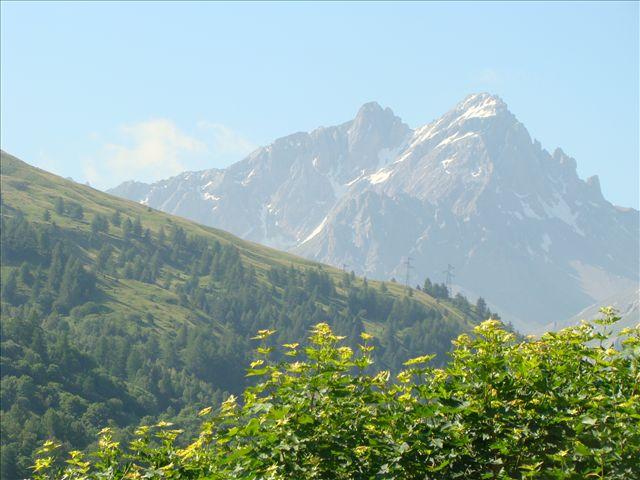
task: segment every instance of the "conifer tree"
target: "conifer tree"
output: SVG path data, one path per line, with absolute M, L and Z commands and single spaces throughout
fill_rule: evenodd
M 15 304 L 17 297 L 17 275 L 16 270 L 12 270 L 8 276 L 6 281 L 2 283 L 2 296 L 3 300 L 11 304 Z
M 112 253 L 112 247 L 108 244 L 105 243 L 101 248 L 97 256 L 96 260 L 96 264 L 97 270 L 101 271 L 105 271 L 106 269 Z
M 83 207 L 79 203 L 73 202 L 69 202 L 67 208 L 68 214 L 71 218 L 79 220 L 84 218 L 84 212 Z
M 111 222 L 113 226 L 119 227 L 121 224 L 121 215 L 120 210 L 116 209 L 111 216 Z
M 64 205 L 64 201 L 61 197 L 57 197 L 54 204 L 54 208 L 57 214 L 61 216 L 64 215 L 65 208 Z
M 476 311 L 479 317 L 483 320 L 487 318 L 488 311 L 486 302 L 485 301 L 482 297 L 478 297 L 476 304 Z
M 47 287 L 53 291 L 57 291 L 64 272 L 66 259 L 62 245 L 59 241 L 55 246 L 52 253 L 50 265 L 48 273 L 48 280 Z
M 23 262 L 20 267 L 19 273 L 20 279 L 21 282 L 26 285 L 31 285 L 33 280 L 33 277 L 29 268 L 29 264 L 27 262 Z
M 133 225 L 130 219 L 126 218 L 122 224 L 123 238 L 125 242 L 128 242 L 131 238 L 133 234 Z
M 91 224 L 91 231 L 94 236 L 101 232 L 108 233 L 109 224 L 108 220 L 104 216 L 100 214 L 96 214 L 93 218 Z
M 135 220 L 133 224 L 133 234 L 136 238 L 140 238 L 142 237 L 143 229 L 141 221 L 140 216 L 136 216 Z
M 95 280 L 92 275 L 85 271 L 80 262 L 77 258 L 70 257 L 66 264 L 60 285 L 59 294 L 55 304 L 61 311 L 66 311 L 88 297 L 92 291 L 95 283 Z

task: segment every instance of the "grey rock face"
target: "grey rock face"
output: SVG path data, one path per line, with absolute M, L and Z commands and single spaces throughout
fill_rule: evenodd
M 413 283 L 420 283 L 427 276 L 439 282 L 448 263 L 455 265 L 454 287 L 473 297 L 482 295 L 489 304 L 523 331 L 534 331 L 547 324 L 568 318 L 590 305 L 638 285 L 639 214 L 636 210 L 617 207 L 603 199 L 597 177 L 581 180 L 576 173 L 576 161 L 558 149 L 551 154 L 532 138 L 500 98 L 485 93 L 469 96 L 441 118 L 413 131 L 391 112 L 375 103 L 364 104 L 353 120 L 338 126 L 290 135 L 256 151 L 227 169 L 185 173 L 151 185 L 128 181 L 110 192 L 234 233 L 242 237 L 338 266 L 345 264 L 358 273 L 377 278 L 404 277 L 403 259 L 410 255 L 414 260 Z

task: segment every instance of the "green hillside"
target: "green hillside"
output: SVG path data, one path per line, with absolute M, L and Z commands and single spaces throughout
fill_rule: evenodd
M 247 386 L 246 369 L 256 347 L 249 338 L 259 329 L 277 330 L 271 338 L 276 345 L 304 338 L 313 324 L 327 322 L 353 346 L 364 330 L 374 336 L 378 364 L 396 371 L 405 359 L 426 352 L 437 353 L 436 362 L 444 362 L 452 339 L 490 314 L 482 303 L 473 307 L 461 295 L 451 300 L 443 286 L 426 284 L 428 290 L 441 298 L 393 283 L 368 281 L 342 271 L 239 239 L 232 235 L 111 196 L 38 169 L 2 152 L 1 204 L 2 210 L 2 478 L 18 478 L 25 475 L 39 441 L 52 437 L 69 448 L 86 448 L 99 429 L 110 424 L 123 434 L 141 422 L 159 418 L 180 422 L 207 405 L 217 405 L 230 393 L 239 393 Z

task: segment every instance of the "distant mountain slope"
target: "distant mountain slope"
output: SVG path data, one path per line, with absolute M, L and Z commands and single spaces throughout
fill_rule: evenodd
M 83 448 L 100 428 L 108 424 L 125 428 L 160 418 L 179 421 L 205 406 L 217 404 L 228 392 L 239 392 L 248 382 L 245 373 L 255 345 L 250 339 L 258 329 L 275 329 L 274 342 L 285 343 L 305 337 L 311 325 L 325 320 L 353 343 L 364 329 L 375 335 L 380 363 L 394 370 L 408 357 L 435 351 L 442 363 L 454 337 L 488 315 L 463 299 L 434 298 L 419 290 L 409 290 L 397 284 L 368 281 L 342 271 L 240 239 L 222 231 L 205 227 L 49 174 L 2 152 L 1 160 L 2 344 L 2 479 L 27 478 L 32 455 L 40 440 L 53 437 L 69 447 Z
M 413 258 L 414 278 L 441 276 L 449 263 L 455 267 L 454 286 L 472 296 L 483 295 L 520 329 L 533 332 L 547 323 L 566 319 L 586 307 L 618 292 L 637 287 L 639 278 L 639 215 L 637 210 L 616 207 L 603 198 L 597 176 L 584 181 L 576 174 L 576 161 L 557 148 L 552 154 L 540 147 L 499 97 L 486 94 L 471 95 L 442 117 L 413 131 L 389 110 L 372 103 L 364 105 L 353 120 L 338 126 L 290 135 L 256 151 L 227 169 L 185 173 L 151 185 L 130 183 L 119 186 L 112 193 L 210 225 L 222 227 L 247 239 L 286 249 L 312 259 L 338 266 L 346 264 L 361 274 L 381 279 L 404 275 L 404 258 Z
M 385 164 L 394 157 L 398 150 L 410 137 L 411 130 L 388 109 L 382 110 L 375 102 L 363 106 L 354 120 L 336 127 L 320 128 L 310 133 L 297 133 L 275 141 L 272 145 L 257 150 L 244 160 L 224 170 L 213 169 L 200 172 L 189 172 L 149 185 L 138 182 L 127 182 L 108 192 L 113 194 L 138 201 L 168 212 L 231 231 L 245 238 L 275 247 L 295 247 L 311 233 L 348 189 L 350 181 Z
M 619 322 L 615 324 L 615 331 L 619 331 L 625 328 L 632 327 L 640 324 L 640 290 L 636 288 L 630 290 L 618 293 L 590 306 L 571 318 L 555 325 L 547 325 L 546 328 L 560 329 L 568 326 L 577 325 L 582 321 L 592 321 L 601 317 L 600 308 L 610 306 L 615 308 L 621 318 Z

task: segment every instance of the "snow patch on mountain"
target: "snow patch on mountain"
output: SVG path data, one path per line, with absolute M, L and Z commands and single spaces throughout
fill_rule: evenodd
M 479 95 L 473 96 L 463 103 L 463 107 L 467 107 L 467 105 L 471 104 L 461 115 L 456 118 L 449 124 L 449 128 L 454 125 L 473 118 L 485 118 L 495 116 L 497 113 L 498 100 L 492 96 L 479 94 Z M 474 104 L 471 103 L 478 100 L 481 102 Z
M 462 135 L 458 132 L 457 132 L 442 140 L 436 147 L 436 148 L 444 146 L 448 144 L 454 143 L 464 139 L 466 138 L 473 137 L 477 136 L 477 133 L 473 132 L 468 132 Z
M 558 194 L 550 204 L 543 202 L 543 206 L 548 217 L 558 219 L 570 226 L 577 233 L 582 236 L 586 236 L 577 224 L 577 218 L 578 214 L 573 212 L 572 210 L 565 200 L 560 196 Z
M 452 173 L 448 170 L 448 166 L 456 159 L 454 157 L 450 157 L 440 162 L 444 170 L 447 174 L 448 174 Z
M 213 194 L 207 193 L 209 192 L 205 192 L 203 193 L 203 197 L 205 200 L 214 201 L 218 201 L 222 198 L 221 197 Z
M 247 186 L 250 182 L 253 177 L 256 175 L 255 168 L 253 169 L 252 169 L 241 183 L 243 186 Z
M 372 185 L 378 184 L 384 182 L 389 178 L 392 173 L 392 171 L 384 169 L 382 169 L 377 172 L 369 176 L 369 180 Z
M 329 217 L 325 217 L 322 221 L 301 243 L 301 244 L 305 244 L 306 243 L 318 235 L 324 228 L 327 222 L 328 218 Z

